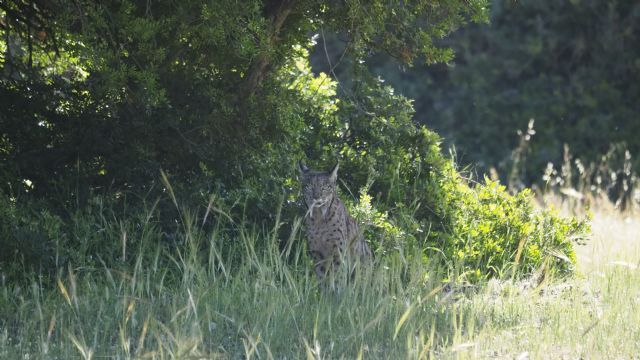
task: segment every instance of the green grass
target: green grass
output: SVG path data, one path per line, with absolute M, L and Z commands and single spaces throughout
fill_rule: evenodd
M 447 275 L 398 254 L 378 261 L 377 265 L 348 285 L 342 284 L 339 291 L 329 291 L 319 284 L 299 243 L 303 241 L 297 225 L 283 248 L 272 230 L 257 230 L 238 225 L 239 234 L 232 245 L 217 230 L 204 231 L 196 226 L 199 221 L 186 221 L 184 243 L 171 251 L 153 247 L 158 232 L 146 231 L 143 239 L 112 239 L 122 244 L 122 267 L 89 267 L 77 263 L 60 270 L 58 278 L 51 281 L 36 279 L 27 287 L 2 283 L 0 290 L 0 358 L 177 358 L 388 358 L 392 359 L 419 358 L 631 358 L 640 353 L 640 254 L 640 220 L 610 213 L 596 214 L 593 225 L 594 239 L 579 251 L 579 268 L 576 276 L 563 282 L 542 277 L 539 281 L 491 281 L 482 287 L 449 293 L 442 290 L 440 278 Z M 255 245 L 267 243 L 266 249 Z

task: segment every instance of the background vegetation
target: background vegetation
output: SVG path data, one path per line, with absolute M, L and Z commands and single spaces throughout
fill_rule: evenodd
M 2 108 L 2 229 L 8 249 L 0 261 L 11 275 L 22 276 L 25 270 L 52 274 L 73 259 L 114 264 L 118 248 L 110 239 L 109 227 L 130 228 L 129 237 L 147 230 L 133 219 L 155 218 L 162 235 L 156 243 L 175 246 L 180 240 L 181 205 L 187 205 L 197 213 L 226 206 L 235 220 L 253 224 L 272 223 L 278 213 L 284 223 L 278 236 L 286 236 L 301 208 L 293 163 L 306 157 L 313 166 L 325 166 L 340 161 L 346 198 L 363 222 L 373 225 L 367 235 L 381 254 L 420 248 L 420 258 L 442 261 L 457 268 L 471 280 L 507 273 L 527 274 L 544 263 L 565 274 L 573 268 L 573 242 L 584 237 L 585 223 L 534 209 L 527 191 L 512 198 L 499 184 L 489 183 L 470 188 L 452 161 L 441 154 L 439 135 L 413 122 L 413 104 L 360 65 L 353 65 L 353 80 L 347 89 L 326 74 L 314 75 L 308 64 L 309 34 L 326 30 L 347 36 L 349 56 L 361 63 L 373 53 L 387 53 L 410 65 L 414 60 L 430 63 L 451 60 L 451 49 L 437 46 L 436 41 L 465 23 L 486 20 L 487 3 L 456 1 L 397 3 L 392 12 L 387 11 L 386 3 L 284 1 L 152 3 L 144 0 L 106 3 L 80 2 L 66 8 L 63 2 L 10 2 L 3 5 Z M 97 228 L 85 228 L 78 223 L 95 223 Z M 237 230 L 229 230 L 231 239 L 239 235 Z
M 565 143 L 583 164 L 599 163 L 610 151 L 618 151 L 617 162 L 624 162 L 624 151 L 616 150 L 612 145 L 624 147 L 633 155 L 640 153 L 640 143 L 636 135 L 640 129 L 640 103 L 636 100 L 640 93 L 640 6 L 637 2 L 624 0 L 608 1 L 589 0 L 573 1 L 522 1 L 499 0 L 491 2 L 490 23 L 469 24 L 438 43 L 455 49 L 455 58 L 445 64 L 425 66 L 419 63 L 413 67 L 401 66 L 387 56 L 376 56 L 367 63 L 369 68 L 389 81 L 400 93 L 415 100 L 416 120 L 434 129 L 444 137 L 450 146 L 455 144 L 459 161 L 475 165 L 481 174 L 495 166 L 506 181 L 513 163 L 511 150 L 519 145 L 516 130 L 525 129 L 530 120 L 534 118 L 536 134 L 530 146 L 521 176 L 526 185 L 543 183 L 542 176 L 547 163 L 562 164 Z M 342 54 L 342 41 L 332 37 L 326 46 L 331 59 L 338 59 Z M 314 55 L 314 66 L 324 71 L 328 67 L 323 48 Z M 631 162 L 637 168 L 639 159 L 635 155 Z
M 505 310 L 486 301 L 494 280 L 515 292 L 530 289 L 531 294 L 576 271 L 576 247 L 589 237 L 588 215 L 568 216 L 536 205 L 533 192 L 460 170 L 455 157 L 443 155 L 440 135 L 416 121 L 413 101 L 397 92 L 376 71 L 382 53 L 403 66 L 452 62 L 455 45 L 444 38 L 461 27 L 487 20 L 490 14 L 486 1 L 347 1 L 281 0 L 160 2 L 128 0 L 115 2 L 13 1 L 0 3 L 0 129 L 0 277 L 0 353 L 9 357 L 37 353 L 58 356 L 184 357 L 340 357 L 430 357 L 456 353 L 482 337 L 475 329 L 501 330 L 523 320 L 523 312 L 537 307 L 523 300 Z M 338 278 L 340 291 L 326 292 L 312 274 L 301 229 L 302 206 L 294 164 L 302 158 L 316 169 L 340 163 L 340 193 L 376 251 L 376 264 L 350 283 Z M 545 171 L 548 188 L 557 187 L 567 204 L 579 206 L 590 196 L 601 201 L 617 185 L 627 195 L 634 180 L 630 152 L 624 153 L 621 171 L 615 165 L 580 167 L 566 150 L 562 164 Z M 525 128 L 508 166 L 510 178 L 525 184 L 534 127 Z M 322 50 L 330 67 L 321 73 L 310 66 L 310 52 Z M 486 69 L 478 65 L 473 91 L 486 91 L 503 82 L 480 81 Z M 448 98 L 447 87 L 469 90 L 449 77 L 435 97 Z M 582 307 L 574 322 L 587 334 L 591 325 L 582 318 L 592 307 Z M 339 58 L 331 57 L 331 36 L 345 40 Z M 480 120 L 457 110 L 454 100 L 446 112 Z M 633 353 L 636 344 L 618 347 L 621 355 Z M 504 10 L 498 2 L 492 17 Z

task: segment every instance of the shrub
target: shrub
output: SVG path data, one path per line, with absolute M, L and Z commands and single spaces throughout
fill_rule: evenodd
M 2 239 L 2 248 L 0 252 L 0 272 L 10 278 L 24 274 L 47 273 L 56 268 L 60 263 L 56 251 L 60 248 L 65 248 L 67 240 L 63 231 L 63 220 L 58 216 L 53 214 L 37 202 L 22 203 L 0 191 L 0 239 Z
M 55 254 L 56 262 L 47 262 L 49 268 L 70 260 L 98 266 L 99 259 L 113 264 L 128 261 L 122 249 L 124 241 L 129 248 L 143 243 L 172 245 L 185 241 L 184 214 L 200 214 L 210 211 L 212 204 L 227 209 L 237 223 L 275 225 L 280 238 L 288 238 L 296 216 L 303 215 L 294 163 L 302 157 L 308 157 L 313 168 L 329 167 L 339 160 L 345 200 L 359 219 L 369 225 L 366 233 L 381 257 L 398 251 L 404 254 L 420 253 L 425 261 L 442 262 L 465 274 L 468 281 L 510 273 L 525 277 L 544 265 L 564 273 L 569 273 L 575 260 L 572 247 L 576 240 L 585 237 L 586 223 L 562 218 L 552 211 L 534 209 L 529 190 L 513 196 L 494 182 L 470 187 L 457 170 L 454 161 L 443 156 L 438 135 L 412 122 L 413 108 L 410 101 L 376 78 L 366 77 L 352 99 L 339 101 L 335 93 L 336 83 L 324 75 L 315 76 L 310 71 L 304 49 L 299 49 L 300 56 L 285 67 L 280 75 L 290 84 L 281 94 L 298 100 L 285 102 L 306 108 L 304 116 L 295 108 L 282 107 L 282 122 L 287 122 L 286 142 L 267 142 L 238 166 L 244 174 L 234 186 L 214 180 L 204 164 L 202 174 L 187 181 L 179 177 L 167 176 L 157 203 L 149 210 L 144 201 L 120 194 L 92 197 L 83 205 L 61 206 L 66 211 L 52 216 L 43 204 L 42 210 L 34 211 L 35 203 L 18 201 L 3 197 L 2 230 L 26 263 L 40 264 Z M 225 235 L 227 246 L 233 246 L 233 238 L 242 235 L 236 227 Z M 358 203 L 350 189 L 360 189 Z M 36 251 L 23 244 L 42 246 Z
M 0 222 L 19 254 L 40 254 L 25 262 L 36 264 L 56 253 L 53 267 L 75 262 L 91 266 L 120 263 L 130 265 L 126 249 L 132 246 L 169 246 L 170 251 L 189 241 L 195 217 L 221 207 L 236 226 L 220 229 L 225 247 L 234 247 L 246 228 L 275 228 L 269 237 L 288 238 L 302 212 L 295 163 L 304 157 L 315 169 L 341 163 L 344 198 L 353 203 L 350 192 L 369 184 L 361 194 L 359 216 L 369 220 L 374 228 L 368 233 L 382 254 L 407 249 L 428 261 L 451 260 L 463 250 L 464 266 L 479 270 L 479 277 L 500 274 L 493 270 L 513 261 L 513 243 L 519 241 L 511 223 L 498 223 L 521 217 L 532 228 L 539 226 L 520 214 L 529 208 L 504 194 L 476 204 L 471 199 L 482 191 L 469 188 L 451 160 L 441 154 L 439 135 L 413 122 L 413 103 L 358 65 L 358 77 L 345 89 L 325 74 L 315 75 L 309 68 L 307 34 L 323 24 L 353 32 L 352 52 L 362 58 L 372 49 L 394 53 L 409 63 L 418 56 L 427 61 L 448 60 L 451 52 L 434 47 L 434 40 L 470 20 L 481 20 L 486 12 L 484 2 L 448 1 L 447 6 L 434 8 L 431 4 L 399 2 L 392 13 L 383 6 L 368 7 L 352 2 L 283 2 L 283 7 L 256 0 L 245 2 L 176 2 L 164 5 L 138 1 L 109 2 L 102 4 L 81 1 L 73 10 L 50 14 L 55 28 L 66 43 L 66 57 L 47 57 L 47 44 L 36 45 L 33 53 L 41 60 L 33 68 L 26 57 L 6 59 L 15 62 L 25 79 L 0 78 L 0 99 L 8 108 L 0 116 L 0 122 L 7 125 L 7 135 L 0 139 L 1 174 L 0 187 L 18 192 L 18 200 L 3 199 L 7 217 Z M 477 235 L 478 248 L 465 249 L 462 245 L 471 232 L 461 226 L 470 216 L 478 216 L 496 232 Z M 493 201 L 517 202 L 496 218 L 486 216 Z M 499 245 L 511 252 L 501 256 L 493 255 L 492 236 L 507 236 Z M 28 243 L 44 247 L 34 252 L 20 244 L 32 234 L 40 234 Z M 216 221 L 202 222 L 200 229 L 222 226 Z M 62 67 L 74 75 L 48 72 Z M 559 229 L 557 237 L 569 236 L 569 229 Z M 529 255 L 533 268 L 543 260 Z M 22 2 L 12 2 L 12 8 L 25 10 Z M 34 183 L 30 190 L 21 185 L 26 179 Z M 28 26 L 21 34 L 30 37 Z
M 589 228 L 587 220 L 579 221 L 574 218 L 564 218 L 552 209 L 536 209 L 531 192 L 527 188 L 514 196 L 507 193 L 504 186 L 485 178 L 486 184 L 460 189 L 463 194 L 458 203 L 459 209 L 452 232 L 447 238 L 448 244 L 442 251 L 446 259 L 454 264 L 462 264 L 464 272 L 470 272 L 471 277 L 510 275 L 528 275 L 540 269 L 543 265 L 561 274 L 568 274 L 573 270 L 576 259 L 573 247 L 585 241 Z
M 586 238 L 589 229 L 587 220 L 579 221 L 573 218 L 564 218 L 552 209 L 546 210 L 537 209 L 530 191 L 526 190 L 511 196 L 502 185 L 485 179 L 486 184 L 469 185 L 456 169 L 454 161 L 443 156 L 438 135 L 412 122 L 413 109 L 410 102 L 377 79 L 365 76 L 366 85 L 353 95 L 352 102 L 338 106 L 333 115 L 331 110 L 325 114 L 325 127 L 319 126 L 310 141 L 302 143 L 318 144 L 326 140 L 321 151 L 314 152 L 318 158 L 333 159 L 336 153 L 341 164 L 341 178 L 347 186 L 344 198 L 351 204 L 352 211 L 366 226 L 366 234 L 382 255 L 401 249 L 404 254 L 411 254 L 420 248 L 426 260 L 442 260 L 466 274 L 470 281 L 488 277 L 506 275 L 528 276 L 543 266 L 563 274 L 571 273 L 575 260 L 573 246 Z M 358 202 L 350 189 L 357 189 L 358 184 L 368 184 L 360 189 Z M 292 188 L 291 197 L 295 199 L 297 192 Z

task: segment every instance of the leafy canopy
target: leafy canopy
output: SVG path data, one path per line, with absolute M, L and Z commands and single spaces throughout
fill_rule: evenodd
M 284 237 L 301 212 L 294 163 L 305 156 L 314 168 L 340 163 L 343 196 L 362 221 L 372 225 L 367 234 L 379 253 L 394 256 L 409 248 L 427 261 L 438 258 L 469 274 L 469 280 L 506 273 L 506 269 L 521 269 L 527 274 L 547 260 L 551 248 L 563 255 L 550 259 L 552 266 L 566 272 L 572 268 L 571 238 L 583 235 L 585 225 L 534 211 L 528 193 L 513 197 L 494 184 L 471 189 L 451 161 L 440 153 L 440 137 L 425 127 L 415 126 L 412 102 L 358 65 L 350 89 L 323 74 L 315 75 L 308 65 L 309 34 L 331 30 L 345 38 L 350 54 L 360 60 L 382 51 L 405 63 L 445 61 L 451 58 L 451 51 L 437 47 L 435 41 L 467 22 L 486 18 L 485 1 L 294 1 L 198 1 L 160 2 L 126 0 L 102 2 L 78 1 L 67 7 L 63 1 L 7 2 L 0 7 L 4 14 L 0 85 L 1 114 L 0 163 L 0 229 L 9 249 L 0 261 L 44 269 L 59 267 L 72 258 L 96 265 L 97 259 L 116 262 L 119 243 L 110 239 L 118 230 L 127 229 L 131 243 L 157 225 L 165 236 L 158 244 L 180 243 L 186 213 L 176 206 L 175 194 L 195 209 L 207 203 L 226 208 L 240 222 L 276 222 Z M 162 168 L 170 182 L 157 183 Z M 109 218 L 123 218 L 122 223 L 105 221 Z M 243 234 L 228 232 L 226 240 Z M 349 192 L 360 193 L 360 202 Z

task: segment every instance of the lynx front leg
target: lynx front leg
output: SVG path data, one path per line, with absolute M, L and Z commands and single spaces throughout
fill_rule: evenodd
M 329 270 L 329 266 L 327 266 L 327 259 L 321 252 L 317 251 L 310 251 L 310 255 L 311 255 L 314 263 L 314 267 L 316 274 L 317 275 L 319 279 L 324 279 L 326 276 Z

